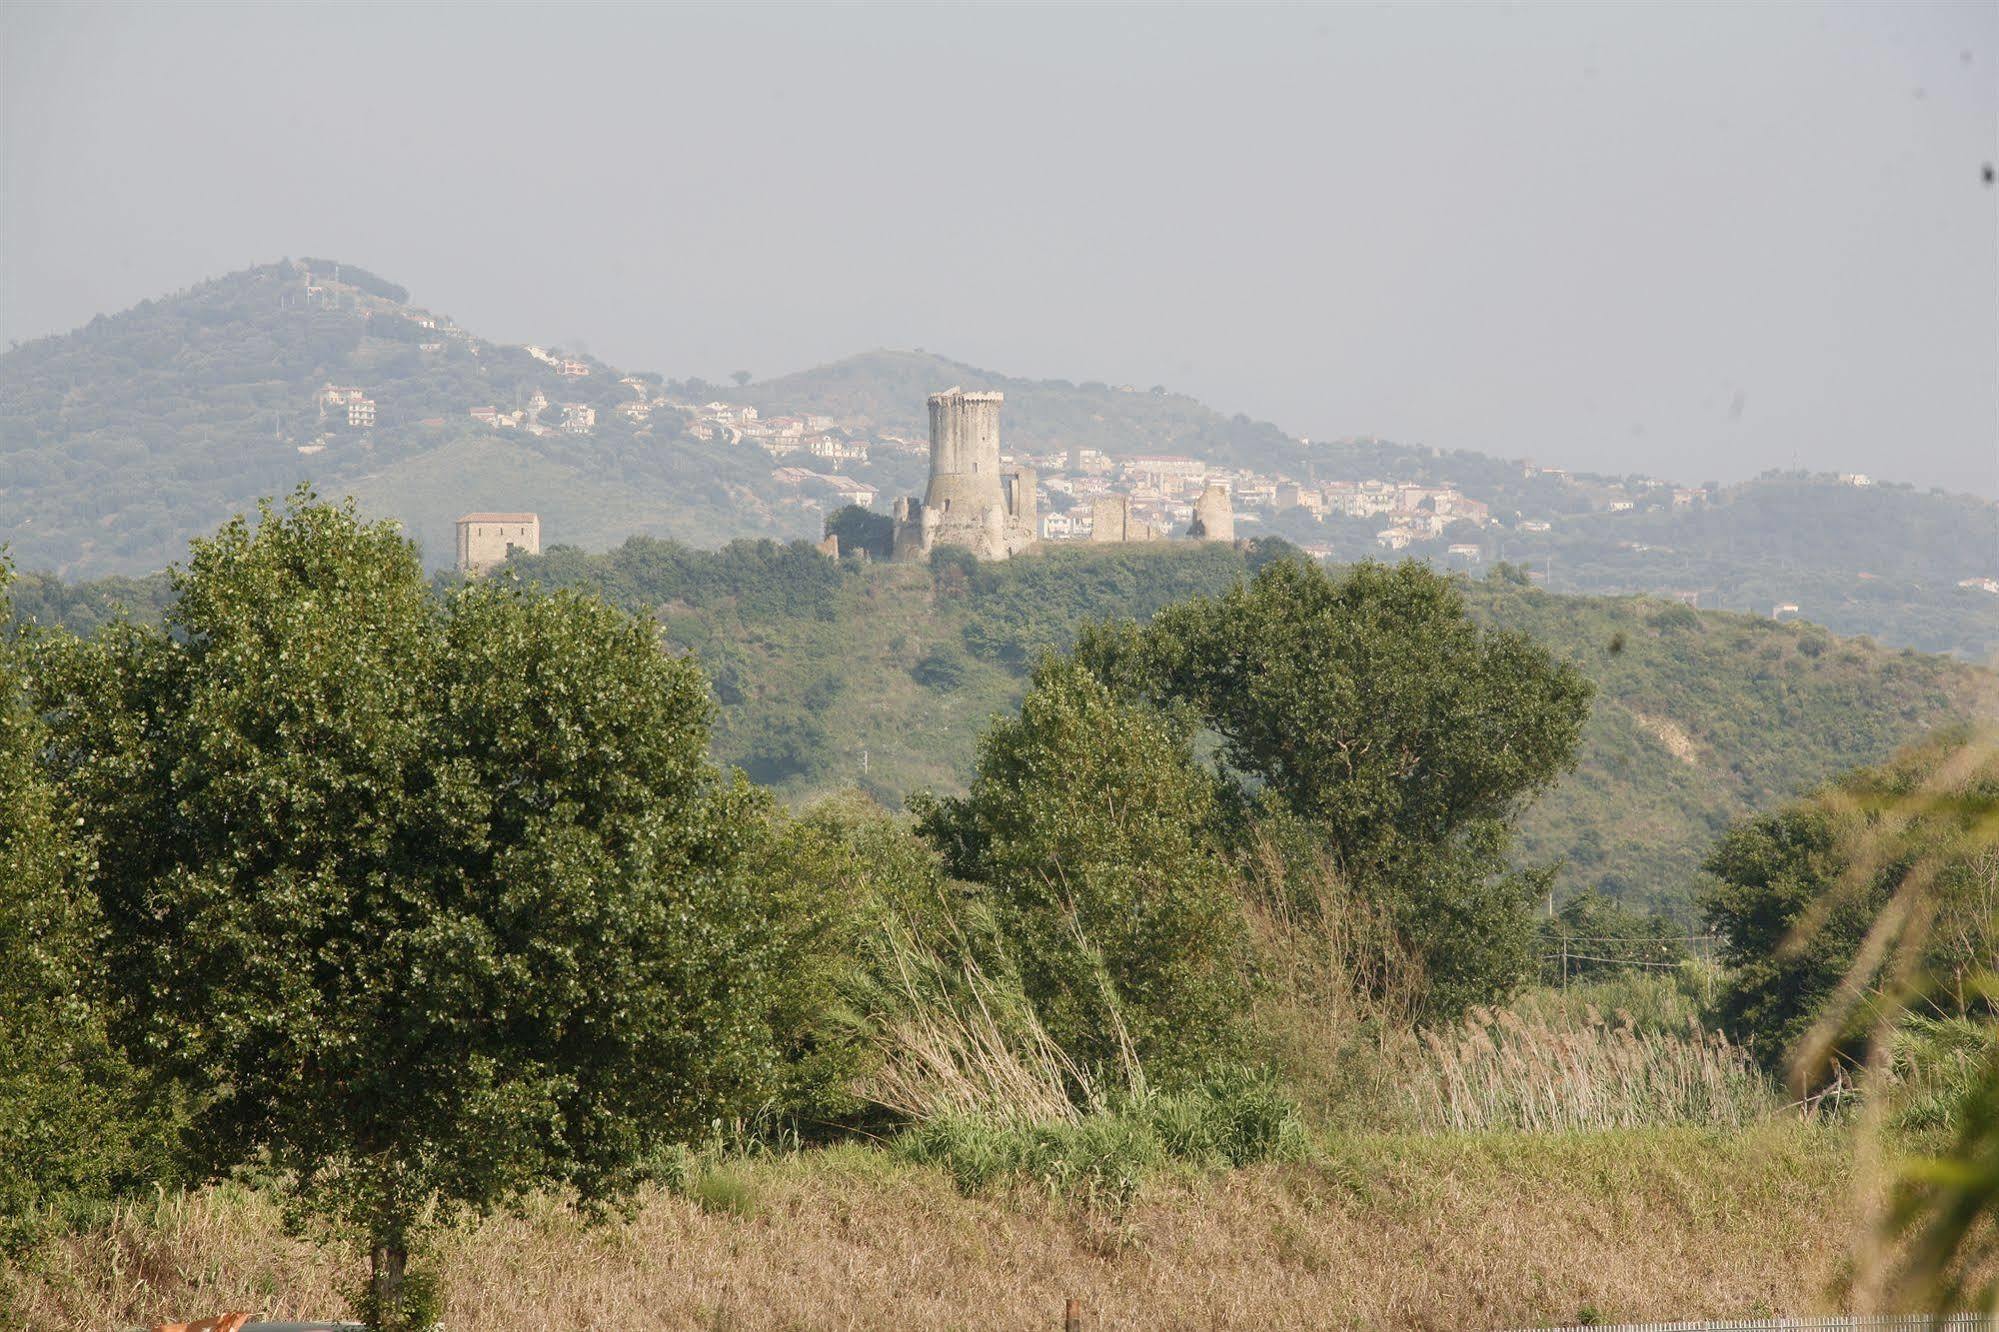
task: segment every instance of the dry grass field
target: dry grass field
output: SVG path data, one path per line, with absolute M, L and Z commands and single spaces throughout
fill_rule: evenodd
M 1326 1139 L 1305 1163 L 1154 1177 L 1125 1215 L 1103 1214 L 1022 1185 L 999 1196 L 962 1197 L 941 1171 L 897 1164 L 883 1152 L 847 1147 L 723 1166 L 682 1194 L 649 1194 L 631 1219 L 590 1228 L 548 1203 L 444 1236 L 431 1259 L 446 1275 L 450 1332 L 526 1332 L 546 1328 L 1059 1328 L 1065 1296 L 1081 1298 L 1087 1328 L 1492 1328 L 1579 1321 L 1802 1313 L 1827 1309 L 1858 1230 L 1849 1133 L 1784 1120 L 1726 1133 L 1690 1129 Z M 227 1187 L 130 1209 L 96 1232 L 47 1243 L 13 1270 L 0 1322 L 35 1329 L 103 1329 L 245 1308 L 273 1317 L 339 1315 L 361 1267 L 342 1252 L 283 1237 L 275 1204 L 258 1193 Z

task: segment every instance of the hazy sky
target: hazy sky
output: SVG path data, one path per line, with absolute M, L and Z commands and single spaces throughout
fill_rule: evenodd
M 1357 434 L 1531 456 L 1543 463 L 1727 480 L 1794 463 L 1999 494 L 1999 191 L 1980 180 L 1999 148 L 1999 4 L 1375 7 L 1323 9 L 731 9 L 11 5 L 0 19 L 0 313 L 6 339 L 34 337 L 252 262 L 313 253 L 367 266 L 488 337 L 559 342 L 671 376 L 781 373 L 875 346 L 925 347 L 1005 373 L 1165 385 L 1313 436 Z

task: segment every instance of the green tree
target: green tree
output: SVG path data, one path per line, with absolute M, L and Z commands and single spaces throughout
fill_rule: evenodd
M 1143 631 L 1126 622 L 1085 633 L 1078 655 L 1120 692 L 1191 712 L 1219 738 L 1219 761 L 1243 818 L 1274 802 L 1316 826 L 1348 883 L 1389 904 L 1425 959 L 1434 1004 L 1446 1010 L 1499 997 L 1527 973 L 1532 932 L 1526 909 L 1546 879 L 1506 869 L 1507 835 L 1524 806 L 1572 765 L 1592 693 L 1586 678 L 1522 635 L 1483 628 L 1469 618 L 1458 585 L 1412 561 L 1393 568 L 1364 562 L 1336 578 L 1303 560 L 1279 559 L 1220 597 L 1196 598 L 1162 610 Z
M 1724 834 L 1705 864 L 1711 880 L 1700 901 L 1709 924 L 1722 935 L 1725 978 L 1717 1003 L 1724 1026 L 1736 1038 L 1753 1043 L 1764 1063 L 1779 1069 L 1789 1060 L 1807 1084 L 1828 1076 L 1829 1064 L 1859 1059 L 1867 1048 L 1866 1012 L 1849 1014 L 1819 1052 L 1805 1039 L 1822 1020 L 1839 1019 L 1835 996 L 1900 990 L 1894 966 L 1925 976 L 1925 1008 L 1944 1015 L 1985 1011 L 1983 975 L 1999 967 L 1999 928 L 1990 907 L 1999 897 L 1999 856 L 1963 831 L 1975 813 L 1999 805 L 1999 772 L 1989 764 L 1967 777 L 1951 771 L 1954 756 L 1968 751 L 1963 731 L 1952 729 L 1908 749 L 1881 766 L 1859 769 L 1780 811 L 1743 821 Z
M 197 1093 L 200 1158 L 215 1169 L 262 1156 L 288 1172 L 301 1208 L 367 1240 L 372 1274 L 362 1311 L 383 1327 L 425 1320 L 428 1285 L 405 1272 L 425 1220 L 506 1203 L 539 1186 L 566 1185 L 592 1210 L 629 1189 L 654 1151 L 763 1100 L 778 1079 L 766 982 L 774 928 L 745 870 L 743 847 L 762 819 L 761 800 L 708 763 L 706 684 L 693 664 L 662 652 L 649 625 L 583 596 L 539 597 L 498 579 L 467 586 L 441 604 L 429 595 L 412 545 L 389 523 L 370 525 L 301 491 L 255 526 L 238 519 L 195 547 L 164 633 L 126 631 L 50 655 L 42 702 L 59 729 L 48 752 L 84 819 L 126 996 L 149 1047 Z
M 990 886 L 1004 937 L 1025 988 L 1051 1035 L 1080 1063 L 1114 1069 L 1129 1045 L 1144 1067 L 1170 1078 L 1190 1076 L 1237 1051 L 1244 995 L 1242 921 L 1225 862 L 1209 839 L 1214 820 L 1211 782 L 1194 762 L 1187 734 L 1150 708 L 1125 704 L 1074 660 L 1048 658 L 1038 667 L 1018 717 L 998 722 L 981 742 L 973 780 L 965 797 L 919 802 L 919 828 L 942 852 L 951 874 Z
M 873 559 L 886 560 L 893 556 L 894 522 L 889 516 L 876 514 L 859 505 L 849 504 L 829 515 L 825 522 L 824 533 L 839 537 L 840 552 L 843 556 L 864 553 Z
M 122 1189 L 166 1177 L 171 1118 L 149 1100 L 147 1084 L 113 1042 L 108 1031 L 109 998 L 101 955 L 103 924 L 86 884 L 88 862 L 57 796 L 35 762 L 47 738 L 26 697 L 18 647 L 0 640 L 0 956 L 7 960 L 0 968 L 0 1253 L 32 1237 L 41 1224 L 77 1216 L 106 1204 Z M 0 562 L 0 616 L 4 616 L 10 571 Z

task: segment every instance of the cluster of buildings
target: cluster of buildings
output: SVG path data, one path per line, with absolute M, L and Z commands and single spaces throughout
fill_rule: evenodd
M 789 415 L 765 418 L 752 406 L 713 401 L 703 404 L 680 404 L 661 398 L 658 405 L 674 407 L 692 418 L 689 429 L 698 439 L 720 439 L 732 445 L 748 442 L 764 449 L 775 461 L 798 454 L 836 464 L 869 463 L 871 447 L 914 455 L 923 451 L 923 444 L 890 434 L 871 441 L 865 432 L 842 424 L 825 414 Z
M 317 399 L 321 424 L 343 420 L 348 427 L 358 429 L 372 428 L 376 424 L 377 404 L 361 386 L 341 386 L 328 383 L 319 392 Z
M 1391 550 L 1440 535 L 1453 523 L 1463 521 L 1482 527 L 1492 521 L 1486 504 L 1463 495 L 1455 486 L 1368 481 L 1304 481 L 1215 465 L 1199 458 L 1175 455 L 1141 455 L 1115 460 L 1094 449 L 1076 449 L 1041 460 L 1044 466 L 1062 469 L 1042 482 L 1050 493 L 1068 497 L 1068 507 L 1043 518 L 1041 536 L 1050 540 L 1095 539 L 1101 513 L 1110 511 L 1127 532 L 1138 522 L 1160 532 L 1190 530 L 1200 520 L 1204 499 L 1212 511 L 1215 493 L 1226 498 L 1233 518 L 1256 523 L 1295 510 L 1323 522 L 1327 517 L 1380 518 L 1377 541 Z
M 474 420 L 495 429 L 518 429 L 537 436 L 561 433 L 584 435 L 592 433 L 597 423 L 597 410 L 589 404 L 572 402 L 554 404 L 537 388 L 521 408 L 503 411 L 490 404 L 468 408 L 468 415 Z

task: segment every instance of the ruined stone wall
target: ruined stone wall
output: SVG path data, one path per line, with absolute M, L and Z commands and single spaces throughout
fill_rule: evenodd
M 1219 541 L 1234 541 L 1234 529 L 1230 492 L 1220 484 L 1211 483 L 1206 486 L 1196 503 L 1189 535 L 1196 539 Z
M 1100 495 L 1093 501 L 1091 543 L 1120 543 L 1126 541 L 1129 522 L 1129 499 L 1121 495 Z
M 1018 465 L 1003 472 L 1003 488 L 1007 512 L 1006 539 L 1008 554 L 1016 553 L 1036 540 L 1038 530 L 1037 471 L 1033 467 Z

